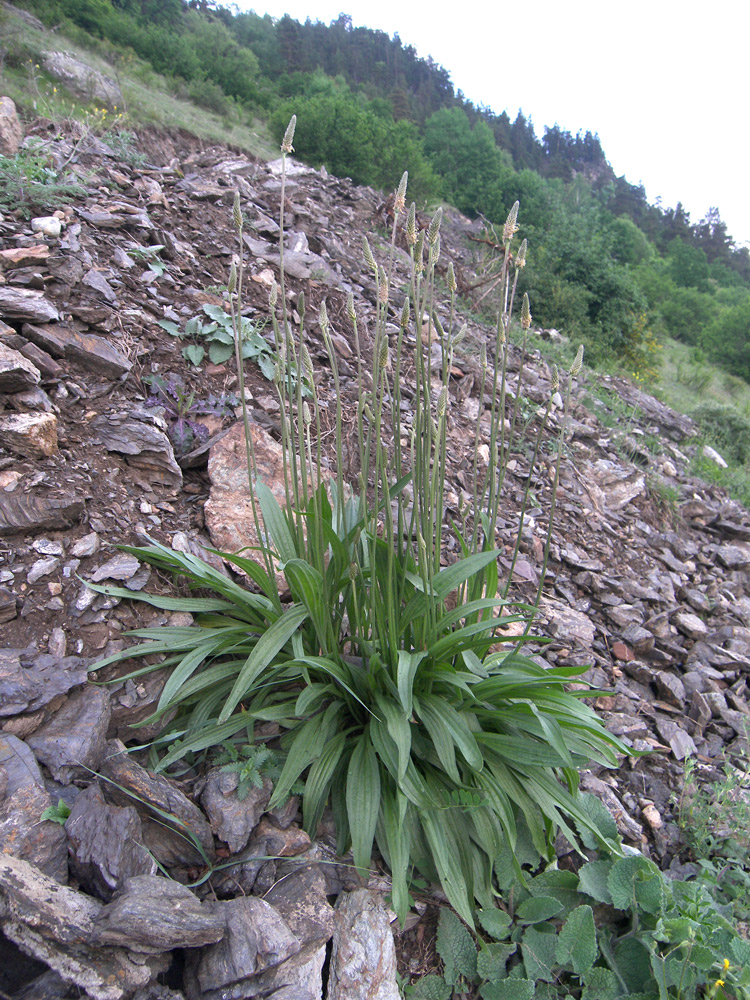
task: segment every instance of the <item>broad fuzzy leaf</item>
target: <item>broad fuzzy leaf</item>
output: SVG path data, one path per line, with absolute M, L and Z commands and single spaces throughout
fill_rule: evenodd
M 440 911 L 437 938 L 437 950 L 445 966 L 445 981 L 454 986 L 458 986 L 462 978 L 469 984 L 473 982 L 477 974 L 477 956 L 475 944 L 469 932 L 457 916 L 450 910 L 443 907 Z
M 535 992 L 535 982 L 529 979 L 507 978 L 486 984 L 481 988 L 480 993 L 482 1000 L 534 1000 Z
M 581 905 L 572 912 L 563 926 L 558 936 L 556 955 L 557 960 L 560 965 L 571 964 L 574 974 L 581 976 L 590 969 L 597 957 L 598 953 L 597 941 L 592 908 L 586 905 Z

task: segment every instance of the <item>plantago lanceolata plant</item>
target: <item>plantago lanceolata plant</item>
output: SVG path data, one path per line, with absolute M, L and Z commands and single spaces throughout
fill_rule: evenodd
M 465 329 L 456 330 L 456 280 L 448 268 L 448 308 L 439 312 L 436 270 L 440 257 L 440 211 L 425 231 L 417 230 L 414 206 L 406 209 L 406 174 L 397 191 L 390 253 L 381 263 L 365 238 L 364 263 L 375 279 L 377 294 L 372 354 L 364 357 L 353 299 L 346 306 L 359 373 L 359 398 L 353 415 L 357 471 L 350 477 L 344 437 L 344 404 L 334 341 L 325 302 L 317 316 L 332 380 L 325 388 L 309 357 L 303 296 L 298 295 L 296 330 L 288 315 L 284 268 L 284 181 L 282 170 L 280 277 L 269 304 L 276 346 L 276 387 L 281 405 L 286 501 L 282 507 L 256 473 L 239 346 L 236 352 L 247 441 L 248 483 L 261 545 L 257 558 L 225 553 L 227 561 L 246 572 L 255 589 L 245 589 L 193 557 L 158 546 L 128 550 L 216 595 L 182 600 L 126 593 L 162 607 L 189 610 L 197 617 L 192 627 L 141 629 L 132 634 L 147 641 L 96 665 L 157 652 L 172 669 L 153 719 L 177 711 L 159 743 L 168 749 L 160 768 L 247 733 L 255 721 L 278 722 L 283 763 L 270 805 L 281 803 L 302 777 L 304 827 L 314 835 L 325 806 L 332 807 L 341 852 L 352 846 L 355 864 L 363 873 L 370 864 L 374 841 L 391 869 L 394 909 L 404 918 L 412 871 L 438 881 L 460 915 L 471 924 L 474 902 L 493 906 L 495 859 L 515 845 L 519 821 L 541 856 L 550 857 L 558 828 L 575 844 L 579 831 L 599 828 L 577 797 L 578 768 L 593 758 L 611 766 L 626 749 L 567 685 L 577 668 L 546 668 L 521 653 L 535 608 L 511 602 L 499 575 L 495 537 L 520 388 L 509 419 L 507 351 L 519 271 L 525 262 L 525 244 L 512 256 L 519 205 L 514 205 L 505 224 L 501 306 L 490 352 L 483 349 L 475 443 L 489 446 L 489 463 L 473 462 L 473 497 L 459 523 L 446 520 L 452 361 Z M 228 282 L 236 332 L 241 326 L 243 285 L 242 214 L 238 196 L 232 213 L 239 251 Z M 408 292 L 401 302 L 394 297 L 395 242 L 402 226 L 412 263 Z M 322 454 L 322 392 L 335 402 L 333 449 Z M 281 145 L 284 161 L 292 149 L 294 118 Z M 480 422 L 484 395 L 489 397 L 490 434 Z M 449 533 L 461 557 L 449 563 L 445 555 Z M 522 639 L 506 637 L 504 626 L 521 622 Z M 525 298 L 520 323 L 526 330 L 532 317 Z M 411 406 L 407 413 L 402 388 L 408 383 Z

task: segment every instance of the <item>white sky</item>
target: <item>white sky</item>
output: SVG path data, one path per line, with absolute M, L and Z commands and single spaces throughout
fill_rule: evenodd
M 308 17 L 328 23 L 342 12 L 351 15 L 354 25 L 398 33 L 403 43 L 413 45 L 421 57 L 430 56 L 450 73 L 453 86 L 474 102 L 515 117 L 520 107 L 541 139 L 545 125 L 557 124 L 574 134 L 581 129 L 597 133 L 613 170 L 633 184 L 643 182 L 650 203 L 660 196 L 665 207 L 682 202 L 695 224 L 715 205 L 737 243 L 750 242 L 750 124 L 748 120 L 748 51 L 750 47 L 750 5 L 744 0 L 678 0 L 630 0 L 626 4 L 607 0 L 530 0 L 516 3 L 468 0 L 417 3 L 399 0 L 240 0 L 238 7 L 279 18 L 285 13 L 302 22 Z

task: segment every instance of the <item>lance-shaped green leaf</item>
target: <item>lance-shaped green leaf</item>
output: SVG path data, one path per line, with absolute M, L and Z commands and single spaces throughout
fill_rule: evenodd
M 360 738 L 352 754 L 347 772 L 346 789 L 346 803 L 354 861 L 361 874 L 365 875 L 370 863 L 372 848 L 380 806 L 380 774 L 377 757 L 369 737 L 369 727 L 367 727 Z

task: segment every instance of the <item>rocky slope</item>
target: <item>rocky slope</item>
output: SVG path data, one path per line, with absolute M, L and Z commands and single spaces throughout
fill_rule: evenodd
M 178 781 L 152 774 L 143 755 L 124 755 L 124 744 L 145 743 L 150 734 L 129 728 L 150 713 L 165 678 L 158 674 L 101 687 L 85 683 L 90 662 L 127 644 L 126 629 L 170 620 L 161 612 L 91 591 L 84 582 L 117 582 L 134 591 L 172 586 L 115 546 L 153 539 L 195 554 L 245 544 L 242 454 L 230 397 L 237 387 L 231 362 L 203 358 L 198 371 L 181 354 L 193 341 L 173 336 L 189 319 L 217 314 L 235 246 L 230 217 L 235 189 L 246 217 L 247 315 L 262 321 L 278 270 L 279 170 L 226 148 L 204 148 L 190 136 L 140 135 L 145 162 L 135 167 L 90 134 L 64 135 L 40 121 L 30 130 L 57 165 L 70 159 L 87 193 L 41 222 L 10 214 L 0 221 L 0 499 L 0 851 L 0 900 L 6 955 L 0 986 L 21 996 L 113 998 L 320 997 L 327 942 L 335 935 L 327 997 L 359 997 L 354 982 L 383 984 L 367 996 L 395 997 L 392 941 L 378 880 L 364 892 L 335 864 L 325 830 L 313 845 L 296 824 L 296 805 L 268 814 L 266 787 L 238 803 L 236 776 L 215 770 Z M 715 489 L 685 476 L 693 425 L 622 379 L 604 380 L 630 410 L 627 427 L 605 427 L 596 406 L 583 407 L 585 380 L 575 388 L 539 631 L 553 638 L 537 652 L 550 663 L 591 665 L 586 679 L 609 692 L 595 701 L 609 729 L 650 755 L 627 762 L 619 772 L 591 771 L 582 782 L 609 806 L 626 841 L 667 867 L 681 865 L 674 805 L 686 756 L 695 755 L 709 774 L 723 753 L 746 753 L 750 656 L 750 513 Z M 376 288 L 361 263 L 360 234 L 369 232 L 376 255 L 384 246 L 382 205 L 374 192 L 296 165 L 287 184 L 287 269 L 290 307 L 297 310 L 303 292 L 322 402 L 332 397 L 316 313 L 325 299 L 348 398 L 357 395 L 345 300 L 352 291 L 362 328 L 372 325 Z M 511 464 L 499 534 L 507 571 L 526 479 L 532 474 L 533 501 L 514 574 L 515 596 L 528 599 L 537 589 L 551 495 L 551 463 L 530 471 L 522 451 Z M 472 466 L 479 379 L 478 346 L 488 331 L 467 313 L 468 333 L 452 386 L 450 442 L 454 514 Z M 442 228 L 443 253 L 467 288 L 477 267 L 472 223 L 449 212 Z M 272 384 L 252 363 L 248 367 L 253 419 L 273 455 L 278 412 Z M 550 393 L 551 370 L 535 350 L 522 389 L 525 416 L 532 430 Z M 180 426 L 175 408 L 148 405 L 160 378 L 197 404 L 213 394 L 212 413 L 188 413 L 207 428 Z M 359 934 L 376 936 L 377 968 L 351 972 Z M 40 817 L 61 799 L 73 809 L 64 826 Z M 231 863 L 204 885 L 200 876 L 217 857 Z M 157 821 L 168 813 L 190 832 L 189 840 Z M 183 883 L 201 883 L 192 890 L 158 877 L 156 862 Z M 12 941 L 39 963 L 14 964 Z M 294 863 L 253 860 L 270 855 L 295 857 Z M 512 355 L 511 389 L 516 384 L 520 357 Z M 665 486 L 678 498 L 672 509 L 664 504 Z

